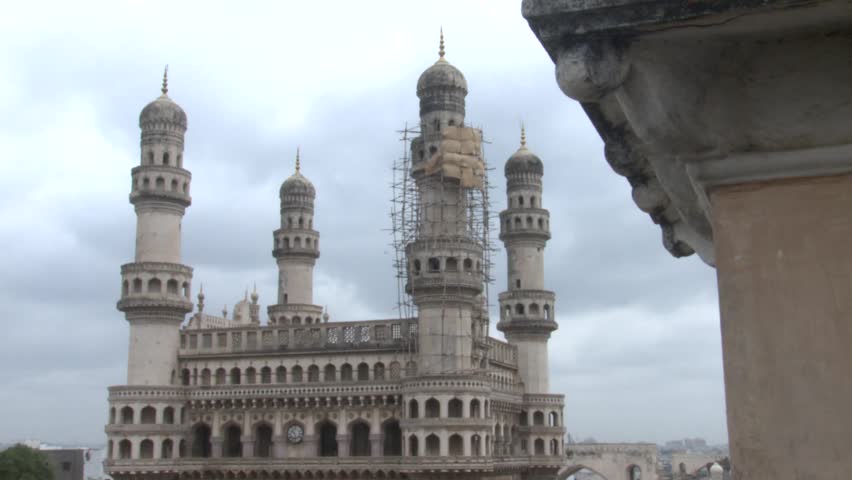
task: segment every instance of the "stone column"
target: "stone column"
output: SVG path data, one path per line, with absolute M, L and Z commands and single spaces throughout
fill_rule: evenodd
M 250 458 L 255 456 L 255 437 L 243 437 L 242 454 L 243 457 Z
M 383 456 L 383 446 L 384 434 L 370 434 L 371 452 L 371 456 L 376 457 Z
M 287 444 L 286 436 L 282 434 L 283 435 L 274 435 L 272 441 L 273 439 L 272 452 L 273 452 L 272 456 L 275 458 L 282 458 L 286 457 L 286 442 Z
M 337 438 L 338 442 L 338 457 L 348 457 L 350 453 L 350 436 L 347 434 L 342 435 L 338 434 Z
M 852 448 L 852 425 L 849 411 L 852 400 L 852 247 L 852 175 L 792 179 L 716 188 L 711 195 L 722 333 L 731 456 L 735 479 L 844 478 L 848 473 L 848 453 Z M 815 465 L 821 474 L 811 476 Z
M 223 455 L 223 437 L 211 437 L 211 456 L 214 458 L 221 458 Z

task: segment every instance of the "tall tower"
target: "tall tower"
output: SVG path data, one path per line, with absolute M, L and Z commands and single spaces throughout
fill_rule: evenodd
M 520 147 L 505 163 L 505 174 L 507 181 L 507 209 L 500 213 L 501 227 L 500 238 L 506 247 L 508 264 L 508 290 L 499 295 L 501 318 L 496 328 L 504 333 L 508 342 L 517 346 L 519 371 L 527 393 L 549 393 L 548 359 L 547 344 L 552 332 L 558 328 L 554 318 L 554 293 L 544 289 L 544 249 L 550 237 L 549 222 L 549 211 L 542 207 L 542 188 L 543 166 L 541 160 L 526 147 L 525 131 L 522 126 Z
M 168 385 L 174 381 L 179 343 L 179 327 L 192 306 L 189 296 L 193 269 L 181 263 L 181 225 L 185 210 L 191 204 L 190 191 L 191 172 L 183 168 L 184 135 L 187 128 L 186 113 L 168 97 L 167 71 L 163 77 L 162 95 L 144 107 L 140 114 L 141 144 L 140 164 L 132 169 L 132 187 L 129 199 L 134 206 L 137 217 L 135 261 L 121 266 L 122 292 L 117 308 L 124 313 L 130 327 L 127 385 Z
M 460 372 L 473 367 L 473 312 L 481 306 L 483 249 L 473 236 L 468 201 L 470 188 L 481 188 L 482 176 L 479 131 L 464 127 L 466 81 L 462 73 L 445 59 L 442 34 L 438 60 L 420 75 L 417 85 L 417 94 L 420 100 L 420 136 L 412 140 L 412 164 L 410 173 L 416 185 L 418 221 L 415 239 L 406 246 L 409 271 L 407 289 L 418 308 L 419 325 L 418 348 L 420 373 L 429 374 Z
M 283 182 L 279 192 L 281 221 L 279 229 L 273 232 L 273 255 L 277 262 L 279 271 L 278 294 L 278 304 L 269 306 L 268 311 L 271 323 L 320 323 L 322 316 L 322 306 L 313 305 L 313 271 L 316 260 L 319 256 L 319 232 L 313 229 L 314 204 L 316 193 L 314 186 L 300 171 L 300 157 L 297 149 L 295 172 Z

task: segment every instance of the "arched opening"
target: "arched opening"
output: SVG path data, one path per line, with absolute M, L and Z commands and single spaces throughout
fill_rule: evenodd
M 482 456 L 482 443 L 481 438 L 478 434 L 474 434 L 471 438 L 471 456 Z
M 179 188 L 179 182 L 176 180 L 178 179 L 172 179 L 170 183 L 170 190 L 173 191 L 177 191 Z
M 537 455 L 544 455 L 545 453 L 545 449 L 544 440 L 540 438 L 539 438 L 535 440 L 534 445 L 534 454 Z
M 158 190 L 165 190 L 165 179 L 162 177 L 157 177 L 155 181 L 155 188 Z
M 269 424 L 261 423 L 255 428 L 255 456 L 266 458 L 272 456 L 272 444 L 273 429 Z
M 519 303 L 515 305 L 515 313 L 519 315 L 523 315 L 524 313 L 524 305 Z
M 110 409 L 109 419 L 109 423 L 111 424 L 115 424 L 116 422 L 116 410 L 114 407 Z
M 408 410 L 408 418 L 414 419 L 419 418 L 419 405 L 417 400 L 413 399 L 409 401 Z
M 270 384 L 272 376 L 271 375 L 271 370 L 268 366 L 264 366 L 266 367 L 261 368 L 261 383 L 264 384 Z
M 529 305 L 529 311 L 530 315 L 538 315 L 539 313 L 539 305 L 535 303 L 533 303 Z
M 548 426 L 559 426 L 559 417 L 557 412 L 553 411 L 548 414 Z
M 360 381 L 369 381 L 369 365 L 366 363 L 360 363 L 357 368 L 357 379 Z
M 348 363 L 344 363 L 341 367 L 341 381 L 353 381 L 353 370 L 352 366 Z
M 174 408 L 169 406 L 170 407 L 165 407 L 163 411 L 163 423 L 166 424 L 174 424 L 175 422 Z
M 131 459 L 132 445 L 130 441 L 126 439 L 119 441 L 119 459 Z
M 544 223 L 542 218 L 539 218 L 538 221 L 538 228 L 543 230 L 544 228 Z
M 240 427 L 234 424 L 229 424 L 224 429 L 223 454 L 224 457 L 242 457 L 242 442 L 241 438 L 242 432 Z
M 440 440 L 438 436 L 434 434 L 430 434 L 430 435 L 426 437 L 425 446 L 425 452 L 427 456 L 440 456 Z
M 167 459 L 172 458 L 173 454 L 173 441 L 170 439 L 164 439 L 161 445 L 161 458 Z
M 446 267 L 446 271 L 455 272 L 459 271 L 458 270 L 458 260 L 454 257 L 450 257 L 446 259 L 446 264 L 445 262 Z
M 524 199 L 522 196 L 518 196 L 517 199 L 517 204 L 522 207 L 524 204 Z
M 420 260 L 416 259 L 415 259 L 413 263 L 413 268 L 415 276 L 416 275 L 420 275 L 421 271 L 421 264 Z
M 385 367 L 383 363 L 379 362 L 374 365 L 373 369 L 374 373 L 374 380 L 385 380 Z
M 170 163 L 170 156 L 168 152 L 164 152 L 162 157 L 162 161 L 163 165 L 169 165 Z
M 417 375 L 417 364 L 413 361 L 408 361 L 406 364 L 406 373 L 405 373 L 407 377 L 412 377 Z
M 304 222 L 303 217 L 299 217 L 298 220 L 298 224 L 299 228 L 302 228 L 304 226 Z
M 141 410 L 140 419 L 140 423 L 145 424 L 152 424 L 156 423 L 156 410 L 150 406 L 146 406 Z
M 550 306 L 547 304 L 545 304 L 543 308 L 544 314 L 544 319 L 546 320 L 550 320 Z
M 126 280 L 125 280 L 122 285 L 122 296 L 127 296 L 129 293 L 129 282 Z
M 449 456 L 462 456 L 464 452 L 463 441 L 462 435 L 454 434 L 449 437 Z
M 318 365 L 310 365 L 307 370 L 308 374 L 308 382 L 314 383 L 319 382 L 320 376 L 320 371 Z
M 469 258 L 465 258 L 463 261 L 463 268 L 466 273 L 472 273 L 473 267 L 473 261 Z
M 148 154 L 148 164 L 149 164 L 153 165 L 155 160 L 154 159 L 154 153 L 153 151 L 149 151 Z
M 286 368 L 283 366 L 279 366 L 276 370 L 276 383 L 286 383 Z
M 527 228 L 532 228 L 533 226 L 533 221 L 532 217 L 528 217 L 530 216 L 526 217 L 526 224 Z
M 318 430 L 320 434 L 319 445 L 319 456 L 327 457 L 332 456 L 338 456 L 337 428 L 336 425 L 328 421 L 327 421 L 320 424 Z
M 394 380 L 398 380 L 400 377 L 401 367 L 399 363 L 395 361 L 390 364 L 390 379 Z
M 181 374 L 181 381 L 182 385 L 186 386 L 190 385 L 190 380 L 191 374 L 190 370 L 185 368 L 186 369 L 182 369 Z
M 154 458 L 154 444 L 152 440 L 148 439 L 144 439 L 140 444 L 140 458 L 145 459 L 150 459 Z
M 470 417 L 473 418 L 479 418 L 481 417 L 481 413 L 480 402 L 478 399 L 473 399 L 470 403 Z
M 454 398 L 449 401 L 448 406 L 448 417 L 453 418 L 461 418 L 463 415 L 463 403 L 459 398 Z
M 136 293 L 141 293 L 142 291 L 143 286 L 143 282 L 141 279 L 137 278 L 133 280 L 133 292 Z
M 522 228 L 522 221 L 520 217 L 515 217 L 514 220 L 514 224 L 515 228 Z
M 528 414 L 527 412 L 522 410 L 519 414 L 519 422 L 520 426 L 528 426 Z
M 231 369 L 230 374 L 230 384 L 232 384 L 237 385 L 241 383 L 241 373 L 239 369 L 240 368 L 235 367 Z
M 356 421 L 350 426 L 350 456 L 370 456 L 371 452 L 369 434 L 370 436 L 370 428 L 367 423 Z
M 533 415 L 533 425 L 539 426 L 543 426 L 544 424 L 544 416 L 543 412 L 539 411 L 535 411 Z
M 441 271 L 440 270 L 440 261 L 437 257 L 432 257 L 428 259 L 428 263 L 429 271 L 433 273 Z
M 192 434 L 192 440 L 191 453 L 192 457 L 207 458 L 211 456 L 211 430 L 208 425 L 201 423 L 193 427 Z
M 531 196 L 530 199 L 530 206 L 532 207 L 536 207 L 536 198 L 535 196 Z
M 418 453 L 419 447 L 419 441 L 417 436 L 412 434 L 408 440 L 408 455 L 414 457 L 418 456 L 419 452 Z
M 292 368 L 291 375 L 292 382 L 297 383 L 299 383 L 303 381 L 303 370 L 301 366 L 296 365 Z
M 425 403 L 425 418 L 440 418 L 440 403 L 437 399 L 433 398 L 429 398 Z
M 153 278 L 148 281 L 148 285 L 147 289 L 148 293 L 161 293 L 162 287 L 161 282 L 158 278 Z
M 627 480 L 641 480 L 641 468 L 636 465 L 630 465 L 627 470 Z
M 255 384 L 257 381 L 256 374 L 256 370 L 254 367 L 250 367 L 246 369 L 245 381 L 246 379 L 246 384 Z
M 178 457 L 182 458 L 186 457 L 186 443 L 184 439 L 179 440 L 178 449 Z
M 394 419 L 386 421 L 383 425 L 383 431 L 384 435 L 383 446 L 383 456 L 398 456 L 402 455 L 402 432 L 398 421 Z
M 211 383 L 211 372 L 208 368 L 204 368 L 201 373 L 201 384 L 205 386 L 209 386 Z
M 324 380 L 327 382 L 332 382 L 336 381 L 336 367 L 332 364 L 327 364 L 324 369 Z
M 294 248 L 301 248 L 302 243 L 301 239 L 302 238 L 297 236 L 297 237 L 294 238 Z

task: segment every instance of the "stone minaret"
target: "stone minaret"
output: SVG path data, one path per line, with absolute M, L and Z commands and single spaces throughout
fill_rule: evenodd
M 127 385 L 168 385 L 174 381 L 179 343 L 179 327 L 192 307 L 189 295 L 193 269 L 181 263 L 181 225 L 185 210 L 192 203 L 189 194 L 191 175 L 183 166 L 184 135 L 187 128 L 187 114 L 168 96 L 167 78 L 164 73 L 162 95 L 144 107 L 139 118 L 141 133 L 141 153 L 140 164 L 132 169 L 132 187 L 129 202 L 134 205 L 137 217 L 135 261 L 121 266 L 122 294 L 117 306 L 125 315 L 130 327 L 129 355 Z
M 544 289 L 544 249 L 550 236 L 548 210 L 542 208 L 542 187 L 543 165 L 540 159 L 526 148 L 525 132 L 522 127 L 520 148 L 505 163 L 505 174 L 507 181 L 508 208 L 500 213 L 501 227 L 500 238 L 506 247 L 508 264 L 508 291 L 499 294 L 501 318 L 497 328 L 504 333 L 508 342 L 518 347 L 519 372 L 527 393 L 549 393 L 548 362 L 547 345 L 550 335 L 557 327 L 554 317 L 554 293 Z
M 467 84 L 461 72 L 445 60 L 442 36 L 439 59 L 420 76 L 417 85 L 417 94 L 420 100 L 420 123 L 421 135 L 412 141 L 412 162 L 411 175 L 418 188 L 418 221 L 416 239 L 406 247 L 409 266 L 409 280 L 407 288 L 418 308 L 419 325 L 418 346 L 420 373 L 431 374 L 458 372 L 472 367 L 472 316 L 474 309 L 480 308 L 478 295 L 482 290 L 482 277 L 481 273 L 482 249 L 471 236 L 468 223 L 467 194 L 459 179 L 432 172 L 426 166 L 436 159 L 442 147 L 442 131 L 448 127 L 463 127 Z
M 300 171 L 300 157 L 297 149 L 295 173 L 283 182 L 279 192 L 281 221 L 279 229 L 273 232 L 274 242 L 273 255 L 277 262 L 279 272 L 278 293 L 278 304 L 268 308 L 271 323 L 320 323 L 322 314 L 322 307 L 313 304 L 313 271 L 316 260 L 319 256 L 319 232 L 313 229 L 314 204 L 316 193 L 314 186 Z

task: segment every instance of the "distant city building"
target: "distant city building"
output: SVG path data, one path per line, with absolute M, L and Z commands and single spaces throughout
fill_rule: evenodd
M 49 460 L 52 469 L 54 473 L 54 480 L 84 480 L 84 465 L 86 461 L 87 452 L 83 449 L 42 449 L 41 452 L 45 454 Z

